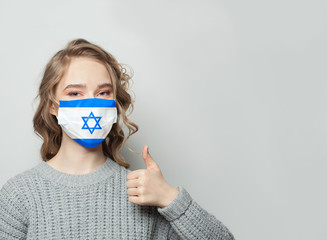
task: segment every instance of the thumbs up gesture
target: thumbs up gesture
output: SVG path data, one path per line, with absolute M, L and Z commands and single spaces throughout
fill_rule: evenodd
M 149 152 L 149 148 L 146 144 L 143 148 L 142 155 L 147 168 L 138 170 L 132 171 L 127 174 L 127 193 L 130 197 L 129 196 L 129 201 L 136 204 L 141 205 L 146 205 L 157 206 L 163 208 L 169 205 L 178 194 L 178 189 L 168 184 L 164 178 L 158 165 L 152 158 Z

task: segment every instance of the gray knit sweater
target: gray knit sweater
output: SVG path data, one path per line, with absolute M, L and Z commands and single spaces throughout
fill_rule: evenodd
M 149 206 L 142 206 L 131 203 L 128 199 L 126 183 L 128 170 L 118 164 L 108 157 L 106 162 L 93 172 L 81 175 L 66 174 L 53 168 L 44 161 L 29 169 L 12 177 L 0 188 L 0 239 L 31 239 L 36 240 L 61 239 L 129 239 L 219 239 L 230 240 L 234 238 L 227 228 L 218 220 L 198 205 L 183 187 L 178 187 L 179 193 L 170 205 L 164 208 Z

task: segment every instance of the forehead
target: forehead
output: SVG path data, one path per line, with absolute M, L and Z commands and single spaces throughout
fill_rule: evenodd
M 96 85 L 104 83 L 112 83 L 109 72 L 103 63 L 94 59 L 85 57 L 78 57 L 72 59 L 68 68 L 58 85 L 62 87 L 68 84 L 79 84 L 92 85 Z

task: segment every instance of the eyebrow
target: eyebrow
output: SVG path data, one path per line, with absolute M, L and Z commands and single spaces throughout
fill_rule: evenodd
M 71 84 L 67 85 L 64 89 L 65 90 L 69 88 L 86 88 L 86 85 L 84 84 Z M 112 89 L 113 85 L 110 83 L 104 83 L 99 85 L 98 85 L 97 89 L 100 89 L 106 87 L 111 87 Z
M 84 84 L 71 84 L 67 85 L 64 89 L 65 90 L 69 88 L 84 88 L 87 86 Z
M 106 83 L 98 85 L 97 89 L 102 89 L 100 88 L 108 87 L 113 88 L 113 85 L 110 83 Z

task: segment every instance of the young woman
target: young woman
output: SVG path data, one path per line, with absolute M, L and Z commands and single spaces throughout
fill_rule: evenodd
M 151 157 L 148 145 L 144 146 L 142 153 L 147 169 L 132 171 L 128 170 L 129 165 L 122 157 L 119 152 L 122 146 L 132 134 L 138 131 L 138 127 L 127 118 L 127 110 L 133 111 L 132 99 L 128 93 L 130 77 L 114 57 L 100 47 L 83 39 L 77 39 L 68 43 L 66 47 L 55 54 L 47 64 L 39 90 L 40 103 L 33 120 L 35 132 L 43 139 L 41 153 L 43 161 L 37 165 L 9 179 L 0 189 L 0 239 L 178 239 L 220 239 L 229 240 L 234 238 L 227 228 L 217 219 L 199 206 L 183 187 L 174 187 L 168 184 L 162 175 L 159 166 Z M 129 134 L 126 139 L 122 129 L 123 125 L 127 126 Z

